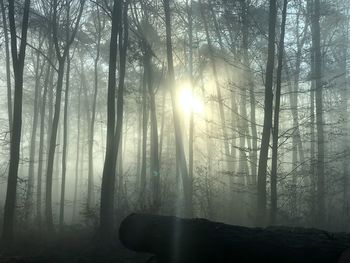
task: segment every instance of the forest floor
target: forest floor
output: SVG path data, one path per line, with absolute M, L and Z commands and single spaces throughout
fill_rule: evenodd
M 4 250 L 3 248 L 0 248 L 0 263 L 55 263 L 67 262 L 88 263 L 96 262 L 99 263 L 108 263 L 112 262 L 121 263 L 145 263 L 150 257 L 151 255 L 135 253 L 123 247 L 117 239 L 114 243 L 107 246 L 100 243 L 93 233 L 86 231 L 79 231 L 69 230 L 62 234 L 57 234 L 54 236 L 48 237 L 26 234 L 17 237 L 11 249 Z

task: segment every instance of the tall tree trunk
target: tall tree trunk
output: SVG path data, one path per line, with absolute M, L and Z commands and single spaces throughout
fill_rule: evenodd
M 54 231 L 53 219 L 52 210 L 52 182 L 53 166 L 55 153 L 57 132 L 61 106 L 61 99 L 63 82 L 65 61 L 69 52 L 69 48 L 74 40 L 80 21 L 85 1 L 81 1 L 79 12 L 75 20 L 75 25 L 68 41 L 63 49 L 63 54 L 61 51 L 60 44 L 58 38 L 58 23 L 57 19 L 58 5 L 58 1 L 54 0 L 53 7 L 53 24 L 52 29 L 53 41 L 55 46 L 56 56 L 59 64 L 58 69 L 55 106 L 50 138 L 47 169 L 46 188 L 46 198 L 45 213 L 47 229 L 50 233 Z
M 150 158 L 151 162 L 150 169 L 150 173 L 153 191 L 153 204 L 152 204 L 154 212 L 159 211 L 161 205 L 160 186 L 160 172 L 159 155 L 158 144 L 159 146 L 158 137 L 158 128 L 156 112 L 156 107 L 155 96 L 153 86 L 153 77 L 151 55 L 151 51 L 146 48 L 144 56 L 144 61 L 145 59 L 144 65 L 146 70 L 145 74 L 147 79 L 147 83 L 150 101 L 150 108 L 151 130 L 151 149 Z
M 288 90 L 293 123 L 293 127 L 294 131 L 292 137 L 293 152 L 292 153 L 292 181 L 291 204 L 291 216 L 293 217 L 297 216 L 297 190 L 296 183 L 297 185 L 298 161 L 297 157 L 299 152 L 299 163 L 301 164 L 305 161 L 303 145 L 301 138 L 301 134 L 299 124 L 298 98 L 299 90 L 300 69 L 302 56 L 302 51 L 304 44 L 306 40 L 308 25 L 308 19 L 306 19 L 301 40 L 299 30 L 300 19 L 300 15 L 298 12 L 296 20 L 296 29 L 297 47 L 294 76 L 293 85 L 291 83 L 288 69 L 284 70 L 286 71 L 287 79 L 289 90 Z M 287 60 L 284 57 L 284 61 L 287 66 Z
M 347 108 L 347 104 L 349 96 L 348 86 L 347 71 L 347 66 L 348 60 L 347 58 L 349 46 L 349 33 L 348 29 L 350 22 L 349 14 L 350 8 L 349 10 L 349 6 L 346 10 L 347 18 L 346 22 L 343 27 L 344 41 L 345 44 L 342 52 L 341 60 L 341 69 L 343 75 L 341 79 L 342 89 L 341 96 L 342 94 L 342 107 L 343 129 L 344 131 L 349 129 L 349 120 Z M 343 161 L 343 215 L 344 229 L 347 230 L 349 229 L 348 225 L 349 215 L 349 189 L 348 191 L 349 185 L 349 166 L 348 162 L 347 157 L 350 152 L 350 142 L 348 136 L 346 136 L 343 148 L 345 157 Z
M 194 95 L 194 89 L 193 66 L 193 15 L 192 17 L 193 9 L 193 2 L 194 1 L 190 0 L 190 3 L 186 2 L 187 13 L 188 17 L 188 27 L 189 49 L 189 59 L 188 64 L 189 72 L 188 72 L 191 85 L 191 90 L 192 98 Z M 189 182 L 191 185 L 190 189 L 192 190 L 190 194 L 192 196 L 191 199 L 193 199 L 193 183 L 194 177 L 193 175 L 194 171 L 194 135 L 195 131 L 194 124 L 194 109 L 191 108 L 190 114 L 189 129 Z
M 76 179 L 77 185 L 76 183 L 77 193 L 77 198 L 76 200 L 77 204 L 83 200 L 85 201 L 82 194 L 81 195 L 79 190 L 80 188 L 81 190 L 85 183 L 85 171 L 84 171 L 86 163 L 86 145 L 81 143 L 82 142 L 86 141 L 88 139 L 84 129 L 83 130 L 84 127 L 81 121 L 80 127 L 80 148 L 79 150 L 80 154 L 79 167 L 78 174 Z M 79 211 L 79 208 L 76 208 L 76 211 Z M 83 108 L 81 105 L 81 110 L 82 112 Z
M 172 104 L 173 112 L 173 116 L 175 133 L 176 151 L 177 159 L 178 163 L 177 168 L 181 174 L 183 186 L 185 207 L 185 215 L 190 217 L 193 213 L 193 206 L 191 192 L 192 194 L 191 184 L 189 183 L 189 179 L 186 160 L 182 134 L 181 127 L 179 112 L 177 106 L 177 96 L 175 82 L 175 78 L 173 60 L 172 36 L 171 24 L 170 3 L 169 5 L 170 0 L 163 0 L 164 7 L 166 30 L 166 43 L 167 51 L 168 73 Z
M 4 35 L 5 45 L 5 59 L 6 73 L 7 93 L 7 105 L 8 111 L 9 129 L 13 128 L 12 127 L 12 120 L 13 116 L 12 111 L 12 92 L 11 87 L 12 89 L 11 82 L 11 77 L 10 62 L 10 58 L 9 43 L 7 21 L 6 17 L 4 4 L 3 0 L 0 0 L 0 5 L 2 18 Z
M 94 185 L 94 160 L 93 156 L 94 138 L 94 134 L 96 114 L 96 109 L 98 90 L 98 78 L 99 80 L 98 71 L 98 66 L 100 57 L 100 53 L 101 37 L 103 26 L 101 23 L 100 11 L 97 6 L 97 37 L 96 56 L 94 60 L 94 90 L 92 106 L 90 125 L 89 134 L 89 146 L 88 150 L 89 154 L 89 160 L 88 183 L 87 207 L 88 211 L 95 206 Z
M 236 149 L 238 149 L 236 146 L 236 139 L 230 140 L 227 137 L 227 144 L 231 140 L 231 145 L 229 144 L 227 149 L 231 156 L 227 156 L 227 168 L 230 175 L 230 179 L 231 191 L 236 191 L 234 188 L 234 179 L 235 169 Z M 213 18 L 215 33 L 218 40 L 218 43 L 223 54 L 227 53 L 226 52 L 223 41 L 222 36 L 217 19 L 216 14 L 213 8 L 214 1 L 210 1 L 208 5 L 210 11 Z M 244 152 L 244 146 L 242 146 L 239 153 L 242 161 L 238 162 L 241 167 L 238 167 L 238 172 L 240 169 L 246 171 L 246 174 L 248 174 L 248 162 L 246 154 Z M 240 138 L 241 145 L 245 144 L 246 138 L 248 143 L 248 148 L 251 148 L 251 144 L 248 137 L 249 133 L 247 125 L 248 125 L 247 116 L 245 117 L 242 123 L 244 128 L 244 134 Z M 238 124 L 237 111 L 238 113 L 236 99 L 233 99 L 233 91 L 231 91 L 231 116 L 237 115 L 234 117 L 235 121 L 232 126 L 233 128 Z M 229 34 L 231 43 L 235 42 L 232 35 L 232 27 L 229 27 Z M 230 49 L 234 57 L 238 57 L 237 53 L 235 49 Z M 237 198 L 236 193 L 232 193 L 233 202 L 237 202 Z M 227 76 L 231 75 L 227 68 L 226 63 L 224 63 L 225 67 L 225 72 Z M 242 111 L 244 111 L 246 116 L 246 110 L 246 105 L 242 105 Z M 239 179 L 242 183 L 245 178 L 241 176 Z M 255 116 L 255 112 L 251 112 L 252 116 Z M 233 44 L 231 44 L 231 47 L 236 46 Z M 243 99 L 244 103 L 246 102 L 246 99 Z M 236 136 L 231 134 L 232 138 Z M 244 16 L 245 20 L 248 16 Z M 242 97 L 246 98 L 246 94 Z M 231 122 L 234 120 L 231 117 Z M 244 175 L 244 172 L 240 174 Z M 243 91 L 245 92 L 245 88 Z M 254 124 L 253 122 L 252 128 Z M 229 24 L 230 22 L 226 23 Z M 222 60 L 225 61 L 225 59 Z
M 203 4 L 202 4 L 201 0 L 199 1 L 200 5 L 200 8 L 201 14 L 204 24 L 206 38 L 209 50 L 209 56 L 215 82 L 216 92 L 219 109 L 220 116 L 222 128 L 222 131 L 224 142 L 225 157 L 227 165 L 227 169 L 228 173 L 233 171 L 233 167 L 232 162 L 230 159 L 229 142 L 226 125 L 226 121 L 225 117 L 223 100 L 221 92 L 220 85 L 218 77 L 217 68 L 215 61 L 214 53 L 213 48 L 212 42 L 210 38 L 208 22 L 207 23 L 206 15 Z
M 137 150 L 136 165 L 137 185 L 141 187 L 141 182 L 140 184 L 141 178 L 141 155 L 142 135 L 142 126 L 143 102 L 144 96 L 142 95 L 143 85 L 143 73 L 140 73 L 140 80 L 139 93 L 137 99 L 138 108 L 138 112 L 137 119 L 138 117 L 137 126 Z M 142 66 L 142 63 L 140 63 L 140 66 Z
M 47 160 L 48 156 L 48 150 L 50 142 L 50 139 L 52 131 L 53 114 L 54 106 L 54 93 L 53 95 L 54 87 L 54 76 L 56 72 L 52 69 L 50 73 L 49 79 L 48 94 L 48 104 L 47 129 L 47 143 L 46 141 L 47 148 L 46 152 L 47 155 L 45 159 Z M 47 163 L 46 165 L 46 170 L 47 168 Z
M 57 72 L 55 70 L 51 70 L 49 79 L 48 94 L 48 110 L 47 127 L 46 146 L 46 154 L 45 158 L 46 162 L 45 168 L 45 177 L 46 175 L 45 182 L 45 188 L 44 193 L 45 191 L 44 203 L 45 207 L 44 208 L 44 218 L 45 230 L 47 229 L 46 218 L 46 196 L 47 176 L 48 161 L 49 151 L 49 147 L 51 138 L 54 108 L 54 76 Z
M 39 148 L 38 159 L 37 182 L 37 217 L 39 230 L 41 230 L 42 216 L 41 211 L 42 213 L 42 175 L 43 171 L 44 141 L 45 129 L 44 131 L 45 125 L 45 118 L 46 104 L 48 88 L 49 83 L 50 79 L 51 65 L 48 62 L 47 65 L 43 87 L 44 85 L 44 89 L 42 97 L 40 104 L 40 131 Z M 52 44 L 50 44 L 49 49 L 49 56 L 51 59 L 52 55 Z
M 142 137 L 141 158 L 141 164 L 140 185 L 140 205 L 143 206 L 145 205 L 144 201 L 146 198 L 145 194 L 146 192 L 146 172 L 147 166 L 146 168 L 147 152 L 147 141 L 148 119 L 148 111 L 149 111 L 147 106 L 148 102 L 147 89 L 146 69 L 144 66 L 144 71 L 142 85 Z
M 76 154 L 75 173 L 74 191 L 73 204 L 73 208 L 72 219 L 73 223 L 74 223 L 76 219 L 77 201 L 78 190 L 79 174 L 79 169 L 80 149 L 80 143 L 81 115 L 81 95 L 82 83 L 79 87 L 78 104 L 77 126 L 77 135 Z M 82 169 L 82 164 L 80 167 L 81 171 Z
M 70 81 L 69 83 L 70 73 L 70 59 L 68 54 L 67 61 L 66 83 L 65 96 L 64 110 L 63 125 L 63 138 L 62 159 L 62 175 L 61 188 L 60 205 L 59 226 L 60 231 L 63 231 L 64 223 L 64 219 L 65 199 L 66 177 L 67 156 L 68 148 L 68 116 L 69 94 L 69 89 Z
M 115 178 L 116 147 L 115 136 L 115 100 L 116 94 L 115 90 L 116 82 L 116 73 L 117 51 L 116 47 L 119 27 L 121 22 L 120 20 L 122 4 L 120 0 L 114 0 L 112 19 L 112 25 L 110 42 L 109 61 L 108 87 L 107 104 L 107 136 L 105 160 L 103 170 L 101 192 L 100 219 L 100 230 L 103 239 L 108 239 L 109 233 L 113 228 L 113 210 Z
M 119 54 L 120 58 L 119 65 L 119 77 L 117 97 L 117 119 L 115 131 L 115 140 L 117 144 L 117 149 L 118 149 L 116 158 L 119 160 L 117 164 L 117 168 L 119 176 L 119 186 L 118 190 L 120 198 L 118 199 L 126 198 L 126 196 L 121 196 L 124 194 L 123 191 L 124 184 L 123 179 L 123 149 L 126 149 L 123 146 L 123 127 L 124 105 L 124 84 L 126 72 L 127 49 L 128 45 L 128 1 L 123 2 L 122 19 L 122 23 L 120 24 L 119 37 Z M 127 125 L 125 129 L 127 131 Z M 126 142 L 126 134 L 125 137 Z
M 248 86 L 249 88 L 250 112 L 251 137 L 251 148 L 249 149 L 250 165 L 251 170 L 250 181 L 253 186 L 257 185 L 256 184 L 257 156 L 257 133 L 255 111 L 256 107 L 253 77 L 249 60 L 249 46 L 248 48 L 249 40 L 249 12 L 248 8 L 246 1 L 240 1 L 242 12 L 242 36 L 243 58 L 243 62 L 245 73 L 246 84 L 243 86 Z M 242 95 L 243 102 L 245 100 L 246 94 Z M 248 128 L 246 128 L 246 132 L 248 136 Z M 245 93 L 245 88 L 241 91 Z M 243 118 L 247 118 L 244 115 Z M 241 121 L 246 121 L 245 119 Z M 249 138 L 246 139 L 249 140 Z
M 316 175 L 315 171 L 316 157 L 315 151 L 316 147 L 315 142 L 316 142 L 315 127 L 315 91 L 314 87 L 315 87 L 314 81 L 311 81 L 314 83 L 311 85 L 310 96 L 310 138 L 311 136 L 310 141 L 311 141 L 310 146 L 310 166 L 311 188 L 311 198 L 310 211 L 312 218 L 313 221 L 317 220 L 316 219 Z
M 62 137 L 63 124 L 60 122 L 58 126 L 57 137 L 56 145 L 57 149 L 57 151 L 54 157 L 53 181 L 53 199 L 52 201 L 54 205 L 53 210 L 53 214 L 59 214 L 60 203 L 60 199 L 61 175 L 62 151 L 63 135 Z
M 34 195 L 33 197 L 34 189 L 34 175 L 36 147 L 37 128 L 38 124 L 39 110 L 39 98 L 41 93 L 40 76 L 41 78 L 42 69 L 40 70 L 40 55 L 37 51 L 36 57 L 35 76 L 35 88 L 34 97 L 33 118 L 32 131 L 31 135 L 30 144 L 29 167 L 28 172 L 28 179 L 26 195 L 25 206 L 25 221 L 30 224 L 31 216 L 33 215 Z M 42 43 L 40 40 L 39 48 L 41 48 Z M 42 67 L 45 65 L 43 63 Z
M 87 209 L 89 210 L 94 207 L 95 200 L 94 191 L 94 160 L 93 156 L 94 148 L 94 134 L 95 126 L 96 112 L 96 108 L 98 89 L 98 65 L 100 58 L 101 34 L 102 27 L 101 22 L 100 12 L 97 7 L 97 37 L 96 56 L 94 62 L 94 93 L 92 105 L 91 118 L 90 122 L 89 141 L 89 165 L 88 184 L 88 188 Z
M 163 91 L 162 102 L 162 107 L 161 105 L 162 112 L 161 123 L 160 134 L 159 151 L 159 161 L 161 164 L 161 159 L 163 151 L 163 147 L 164 135 L 165 117 L 166 113 L 165 110 L 166 100 L 166 96 L 167 92 L 165 91 Z
M 88 146 L 87 144 L 88 150 L 88 183 L 86 201 L 86 207 L 88 211 L 90 211 L 93 205 L 94 201 L 94 193 L 93 188 L 94 190 L 93 184 L 94 186 L 93 173 L 93 166 L 91 161 L 92 161 L 93 141 L 91 141 L 92 129 L 91 131 L 92 119 L 92 114 L 90 114 L 92 110 L 91 109 L 89 104 L 88 85 L 85 73 L 85 68 L 82 53 L 81 55 L 80 61 L 81 67 L 81 78 L 82 86 L 84 97 L 84 101 L 86 117 L 88 129 Z
M 238 121 L 239 147 L 239 165 L 238 167 L 239 185 L 240 188 L 244 186 L 244 181 L 246 177 L 248 180 L 248 184 L 251 185 L 251 177 L 249 176 L 248 163 L 246 153 L 246 140 L 250 141 L 249 140 L 248 120 L 247 113 L 247 105 L 246 107 L 247 99 L 246 87 L 252 85 L 250 78 L 249 66 L 248 49 L 248 40 L 247 9 L 245 1 L 240 1 L 241 9 L 241 13 L 242 27 L 241 31 L 242 35 L 242 54 L 243 74 L 243 81 L 240 88 L 239 93 L 240 91 L 239 113 L 240 113 Z M 248 146 L 249 151 L 252 148 Z
M 206 123 L 206 128 L 205 126 L 207 136 L 206 140 L 206 144 L 207 158 L 206 157 L 207 164 L 206 166 L 207 170 L 205 178 L 205 185 L 206 195 L 207 213 L 207 217 L 209 218 L 213 218 L 214 216 L 215 211 L 213 209 L 212 203 L 212 199 L 211 182 L 210 184 L 208 178 L 211 178 L 212 174 L 212 162 L 213 158 L 212 156 L 213 152 L 212 141 L 210 134 L 211 134 L 211 127 L 207 121 Z M 201 84 L 200 86 L 203 97 L 205 97 L 203 72 L 201 70 L 200 72 L 200 80 Z M 230 178 L 230 190 L 232 190 L 233 186 L 232 187 L 233 181 L 231 177 Z M 235 150 L 231 149 L 232 153 L 233 153 L 232 158 L 235 157 Z M 210 119 L 208 115 L 207 117 L 205 118 Z M 211 112 L 210 110 L 207 112 Z M 231 212 L 230 217 L 232 214 Z
M 246 207 L 241 205 L 245 195 L 236 191 L 245 185 L 246 181 L 246 177 L 249 173 L 248 169 L 248 160 L 245 151 L 245 143 L 247 138 L 248 148 L 251 148 L 250 141 L 247 137 L 249 137 L 246 106 L 246 92 L 243 88 L 241 98 L 243 98 L 240 107 L 243 117 L 238 121 L 241 128 L 240 135 L 240 148 L 237 148 L 235 141 L 233 146 L 229 144 L 233 142 L 229 137 L 226 125 L 226 118 L 224 108 L 225 103 L 221 91 L 219 79 L 220 77 L 220 73 L 217 69 L 216 55 L 214 51 L 214 46 L 210 38 L 209 29 L 209 23 L 206 18 L 207 14 L 204 11 L 204 5 L 200 2 L 201 15 L 204 22 L 204 27 L 207 41 L 209 48 L 209 58 L 213 71 L 216 89 L 221 124 L 222 126 L 222 135 L 223 137 L 224 155 L 221 150 L 222 159 L 226 160 L 226 172 L 229 176 L 229 180 L 231 195 L 231 200 L 234 206 L 231 206 L 230 219 L 239 224 L 242 222 Z M 209 1 L 208 6 L 212 18 L 218 44 L 222 53 L 225 54 L 226 50 L 222 38 L 222 36 L 216 14 L 213 7 L 213 1 Z M 239 150 L 240 161 L 239 162 L 237 171 L 235 171 L 235 155 L 236 148 Z M 232 73 L 228 71 L 225 60 L 223 58 L 225 72 L 228 77 Z M 231 100 L 231 105 L 234 106 L 235 102 Z M 235 137 L 232 133 L 230 137 Z
M 59 60 L 58 77 L 56 90 L 56 94 L 55 107 L 52 125 L 51 131 L 49 148 L 46 180 L 46 189 L 45 208 L 45 212 L 46 226 L 48 231 L 50 232 L 54 231 L 53 219 L 52 210 L 52 185 L 53 169 L 55 153 L 56 146 L 56 142 L 58 127 L 59 116 L 60 114 L 61 97 L 63 81 L 64 71 L 64 60 Z
M 25 55 L 27 40 L 27 33 L 29 16 L 30 0 L 25 0 L 24 4 L 23 15 L 21 26 L 22 30 L 21 35 L 21 39 L 18 52 L 17 47 L 17 37 L 15 19 L 15 12 L 14 1 L 9 1 L 9 8 L 8 13 L 9 17 L 11 41 L 11 48 L 14 76 L 15 76 L 14 95 L 14 105 L 13 120 L 11 132 L 10 155 L 9 171 L 5 204 L 3 222 L 3 226 L 2 239 L 8 243 L 6 244 L 11 244 L 13 240 L 15 217 L 17 183 L 21 136 L 22 120 L 22 106 L 23 84 L 23 75 Z
M 315 94 L 316 118 L 317 140 L 317 164 L 316 168 L 317 176 L 317 223 L 318 227 L 324 227 L 325 221 L 325 189 L 324 158 L 325 154 L 324 147 L 323 113 L 322 70 L 322 59 L 320 43 L 320 0 L 314 0 L 313 6 L 312 21 L 312 51 L 314 54 L 314 72 L 313 76 L 315 81 Z
M 69 89 L 70 81 L 69 83 L 70 73 L 70 61 L 69 48 L 67 54 L 67 67 L 65 89 L 64 107 L 63 126 L 63 135 L 62 158 L 62 172 L 60 201 L 59 218 L 59 228 L 60 232 L 63 232 L 64 222 L 65 196 L 66 180 L 66 174 L 68 143 L 67 141 L 68 137 L 68 116 L 69 94 Z M 70 14 L 70 5 L 71 4 L 67 3 L 66 8 L 67 12 L 66 23 L 66 40 L 68 44 L 69 38 Z M 56 181 L 59 182 L 59 180 Z
M 116 163 L 116 169 L 117 167 L 116 175 L 115 190 L 116 188 L 115 201 L 115 205 L 117 209 L 117 210 L 121 211 L 123 205 L 122 201 L 125 196 L 124 195 L 124 191 L 123 186 L 124 188 L 124 183 L 123 172 L 124 174 L 123 167 L 123 159 L 124 153 L 123 149 L 125 149 L 123 142 L 125 143 L 126 138 L 126 134 L 127 133 L 123 132 L 121 134 L 118 152 Z M 125 126 L 124 130 L 127 130 L 127 121 L 128 119 L 126 115 L 125 118 L 126 122 L 124 126 Z M 122 215 L 118 215 L 119 219 Z
M 267 201 L 266 192 L 266 180 L 268 156 L 269 149 L 270 135 L 272 124 L 273 96 L 273 72 L 274 68 L 275 46 L 275 30 L 277 14 L 277 5 L 276 0 L 270 0 L 270 6 L 269 23 L 268 46 L 268 55 L 266 68 L 265 89 L 264 112 L 264 121 L 259 160 L 258 171 L 257 198 L 257 224 L 262 225 L 266 224 L 266 205 Z
M 316 222 L 316 175 L 315 171 L 316 157 L 315 152 L 316 146 L 315 144 L 316 140 L 315 129 L 315 80 L 314 76 L 315 68 L 314 70 L 315 65 L 314 52 L 310 52 L 310 68 L 312 79 L 311 77 L 310 98 L 310 142 L 310 169 L 311 187 L 311 191 L 310 212 L 312 220 L 312 223 Z M 308 1 L 308 8 L 310 9 L 312 5 Z M 310 28 L 313 30 L 313 27 Z
M 100 219 L 100 230 L 101 238 L 106 241 L 111 241 L 113 231 L 114 187 L 115 189 L 115 178 L 116 162 L 120 140 L 122 130 L 123 112 L 123 99 L 124 85 L 125 69 L 128 31 L 127 26 L 127 2 L 123 4 L 121 0 L 114 0 L 112 19 L 112 24 L 110 44 L 109 59 L 108 91 L 107 104 L 107 139 L 105 161 L 103 170 L 101 192 Z M 116 75 L 117 49 L 114 47 L 118 46 L 117 40 L 119 34 L 120 65 L 118 93 L 115 92 L 116 80 Z M 117 94 L 117 124 L 115 121 L 115 98 Z
M 274 120 L 272 137 L 273 141 L 272 150 L 272 156 L 271 179 L 271 202 L 270 225 L 276 224 L 277 210 L 277 172 L 278 154 L 278 150 L 279 144 L 278 146 L 279 132 L 279 122 L 280 102 L 281 92 L 282 72 L 283 62 L 284 48 L 285 26 L 286 25 L 287 9 L 288 0 L 284 0 L 283 3 L 281 30 L 278 51 L 278 56 L 277 79 L 275 97 Z
M 310 166 L 309 175 L 311 180 L 310 199 L 309 210 L 311 217 L 311 225 L 315 225 L 317 215 L 316 214 L 316 175 L 315 171 L 316 165 L 316 158 L 315 151 L 316 147 L 315 142 L 316 142 L 315 129 L 315 75 L 314 77 L 315 71 L 315 54 L 311 48 L 310 57 L 310 73 L 311 77 L 310 94 L 310 162 Z M 313 35 L 314 28 L 312 25 L 313 5 L 312 0 L 308 0 L 307 3 L 307 14 L 311 19 L 311 34 Z

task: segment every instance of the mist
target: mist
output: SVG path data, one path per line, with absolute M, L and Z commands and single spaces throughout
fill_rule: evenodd
M 47 256 L 53 249 L 42 244 L 46 241 L 82 250 L 77 244 L 81 237 L 93 251 L 99 242 L 114 244 L 119 252 L 108 251 L 105 259 L 85 253 L 81 262 L 145 262 L 146 256 L 127 252 L 117 240 L 118 229 L 122 221 L 131 213 L 184 218 L 201 218 L 234 226 L 255 227 L 283 226 L 291 228 L 319 229 L 332 232 L 348 232 L 350 226 L 349 185 L 349 65 L 349 2 L 334 0 L 294 0 L 246 1 L 176 0 L 53 1 L 29 0 L 13 2 L 0 0 L 1 17 L 0 40 L 1 47 L 0 62 L 0 232 L 5 259 L 36 254 L 36 260 L 56 262 L 76 262 L 74 257 Z M 31 235 L 34 241 L 27 250 L 15 249 L 22 243 L 30 244 Z M 45 252 L 37 254 L 41 246 Z

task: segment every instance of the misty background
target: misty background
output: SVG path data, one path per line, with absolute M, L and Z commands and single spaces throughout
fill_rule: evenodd
M 41 231 L 70 227 L 98 229 L 100 225 L 102 179 L 104 172 L 115 178 L 105 184 L 114 225 L 133 211 L 190 217 L 203 217 L 211 220 L 248 226 L 284 225 L 314 227 L 335 231 L 349 231 L 349 196 L 349 89 L 349 1 L 332 0 L 246 1 L 179 0 L 171 1 L 93 1 L 61 0 L 49 1 L 32 0 L 30 4 L 28 30 L 23 76 L 23 102 L 14 225 L 17 232 L 30 230 Z M 12 68 L 10 23 L 8 17 L 8 2 L 1 0 L 0 59 L 0 207 L 5 206 L 10 160 L 10 145 L 13 119 L 15 75 Z M 16 1 L 13 6 L 19 46 L 22 27 L 23 1 Z M 116 72 L 111 71 L 113 49 L 116 53 Z M 117 40 L 110 45 L 113 38 L 113 20 L 116 24 L 114 34 Z M 4 210 L 0 208 L 0 222 L 4 222 Z M 118 139 L 110 137 L 109 130 L 118 135 Z M 51 157 L 53 161 L 51 175 L 48 169 Z M 51 143 L 54 129 L 58 137 Z M 106 171 L 106 162 L 114 163 Z M 114 75 L 116 84 L 110 83 Z M 55 114 L 59 116 L 55 127 Z

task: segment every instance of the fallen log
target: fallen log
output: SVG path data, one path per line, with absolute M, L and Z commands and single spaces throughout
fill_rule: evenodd
M 253 228 L 223 224 L 203 219 L 185 219 L 169 216 L 161 216 L 141 214 L 131 214 L 122 221 L 119 231 L 119 237 L 123 245 L 132 250 L 140 252 L 153 253 L 156 257 L 156 262 L 163 263 L 194 263 L 201 262 L 222 263 L 226 262 L 245 263 L 249 262 L 290 263 L 350 263 L 350 235 L 343 233 L 334 234 L 322 230 L 301 228 L 283 227 Z

